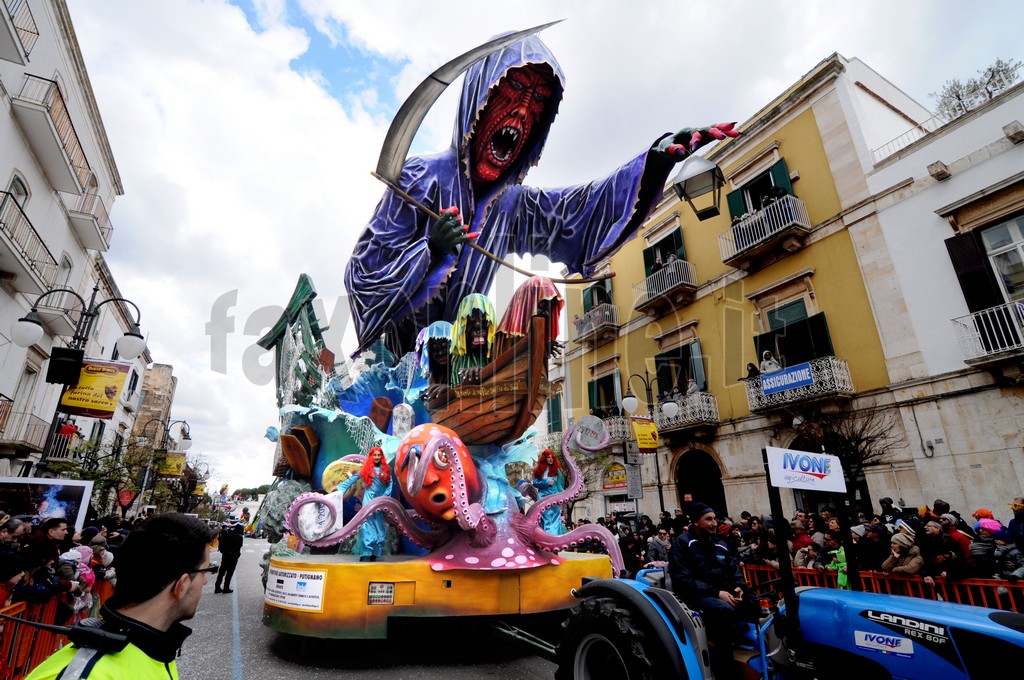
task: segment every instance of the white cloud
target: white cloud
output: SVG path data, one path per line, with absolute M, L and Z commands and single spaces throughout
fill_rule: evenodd
M 1012 2 L 987 3 L 987 12 L 966 12 L 951 3 L 904 3 L 897 14 L 891 3 L 712 3 L 577 1 L 554 4 L 537 0 L 508 6 L 454 0 L 425 3 L 322 0 L 252 0 L 259 30 L 252 29 L 240 8 L 214 0 L 72 2 L 70 9 L 126 191 L 111 214 L 117 231 L 108 258 L 122 292 L 140 305 L 155 361 L 174 365 L 179 384 L 173 415 L 191 423 L 196 451 L 205 453 L 217 472 L 214 482 L 249 487 L 269 480 L 272 445 L 261 435 L 277 419 L 272 385 L 253 385 L 242 370 L 243 354 L 263 329 L 245 329 L 257 308 L 285 304 L 300 272 L 310 273 L 330 314 L 343 291 L 343 267 L 382 190 L 370 176 L 389 122 L 377 113 L 381 102 L 400 101 L 434 68 L 496 33 L 566 17 L 542 35 L 567 73 L 567 92 L 542 162 L 530 178 L 536 184 L 566 184 L 601 174 L 644 147 L 663 131 L 749 116 L 832 52 L 858 57 L 922 102 L 948 78 L 968 76 L 997 57 L 1020 57 L 1014 22 L 992 19 L 1020 14 Z M 400 65 L 398 77 L 370 68 L 340 103 L 327 94 L 334 67 L 324 62 L 298 73 L 296 63 L 316 38 L 286 22 L 300 17 L 329 34 L 342 50 Z M 205 330 L 215 299 L 237 289 L 233 331 L 227 338 L 227 375 L 211 370 L 211 342 Z M 417 139 L 417 148 L 441 149 L 450 143 L 457 88 L 450 88 L 430 113 Z

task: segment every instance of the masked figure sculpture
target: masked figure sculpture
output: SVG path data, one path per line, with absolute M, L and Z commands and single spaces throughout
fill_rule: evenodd
M 466 295 L 460 303 L 452 329 L 451 342 L 451 385 L 457 385 L 465 381 L 473 383 L 478 382 L 479 370 L 490 359 L 495 330 L 495 315 L 493 305 L 485 295 L 479 294 Z
M 560 316 L 564 301 L 554 284 L 547 278 L 535 275 L 522 284 L 513 295 L 508 307 L 497 326 L 492 356 L 499 356 L 521 338 L 528 334 L 532 317 L 543 316 L 547 319 L 547 332 L 548 354 L 554 353 L 560 325 Z
M 555 189 L 540 189 L 521 185 L 528 169 L 538 161 L 563 94 L 565 76 L 543 41 L 533 35 L 490 54 L 466 71 L 451 148 L 438 154 L 407 159 L 397 184 L 414 199 L 442 215 L 436 221 L 388 189 L 355 248 L 344 277 L 362 351 L 383 335 L 397 355 L 409 351 L 419 330 L 437 320 L 455 321 L 458 304 L 467 294 L 488 292 L 499 265 L 464 245 L 472 232 L 478 235 L 476 243 L 501 259 L 509 253 L 546 255 L 552 261 L 564 263 L 571 273 L 591 274 L 597 261 L 617 251 L 635 232 L 656 205 L 674 162 L 710 139 L 737 135 L 730 124 L 666 135 L 606 177 L 587 184 Z

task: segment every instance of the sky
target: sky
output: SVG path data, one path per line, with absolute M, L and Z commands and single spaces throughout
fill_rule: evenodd
M 566 73 L 566 93 L 540 163 L 526 180 L 540 186 L 580 183 L 607 173 L 667 132 L 729 120 L 743 121 L 834 52 L 860 59 L 924 105 L 948 78 L 966 79 L 996 59 L 1022 59 L 1018 27 L 1024 14 L 1016 1 L 986 2 L 968 12 L 954 2 L 692 2 L 531 1 L 501 4 L 466 0 L 401 1 L 367 0 L 69 0 L 72 20 L 124 187 L 110 214 L 115 230 L 107 260 L 122 293 L 139 305 L 154 362 L 173 365 L 178 382 L 172 417 L 189 421 L 195 452 L 211 463 L 211 486 L 248 487 L 270 482 L 274 445 L 262 436 L 278 420 L 269 355 L 254 343 L 277 319 L 302 272 L 311 276 L 322 302 L 320 315 L 339 359 L 356 349 L 343 282 L 344 266 L 383 189 L 371 175 L 392 116 L 414 87 L 435 68 L 498 33 L 565 19 L 541 34 Z M 412 153 L 439 151 L 450 146 L 458 85 L 441 96 L 417 133 Z M 526 260 L 525 265 L 542 270 L 550 263 Z

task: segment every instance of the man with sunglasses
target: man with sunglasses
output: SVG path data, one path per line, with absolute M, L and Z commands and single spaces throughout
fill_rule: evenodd
M 107 634 L 106 640 L 97 640 L 96 648 L 71 644 L 52 655 L 29 676 L 29 680 L 60 680 L 130 678 L 134 680 L 163 679 L 177 680 L 176 658 L 184 641 L 192 632 L 180 622 L 193 618 L 209 576 L 218 570 L 211 565 L 209 545 L 214 533 L 200 520 L 176 512 L 154 516 L 130 534 L 117 553 L 118 579 L 115 593 L 101 609 L 101 620 L 95 624 Z

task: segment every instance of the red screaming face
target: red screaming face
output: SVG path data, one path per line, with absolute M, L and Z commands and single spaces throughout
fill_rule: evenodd
M 510 70 L 490 92 L 487 103 L 477 124 L 471 147 L 472 174 L 475 183 L 488 183 L 497 180 L 516 160 L 529 141 L 532 128 L 540 120 L 548 101 L 554 92 L 554 78 L 549 66 L 543 65 L 531 65 Z

